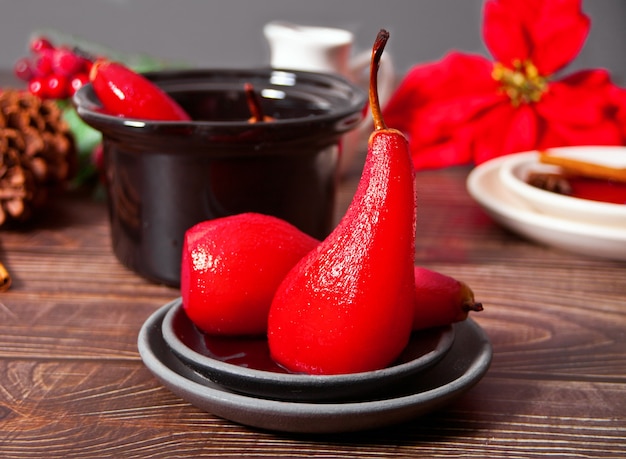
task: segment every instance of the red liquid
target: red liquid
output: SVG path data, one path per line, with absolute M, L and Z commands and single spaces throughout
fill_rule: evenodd
M 588 178 L 577 177 L 568 179 L 568 182 L 572 189 L 571 196 L 584 199 L 619 204 L 626 204 L 626 183 L 613 181 L 592 179 Z
M 294 373 L 275 362 L 271 357 L 267 338 L 263 336 L 255 337 L 226 337 L 205 334 L 196 327 L 181 308 L 174 317 L 172 324 L 173 331 L 185 345 L 196 352 L 216 360 L 247 368 L 278 373 Z M 444 335 L 452 331 L 451 327 L 438 327 L 413 333 L 407 346 L 393 365 L 405 363 L 419 358 L 436 349 Z
M 265 337 L 224 337 L 204 334 L 189 322 L 185 325 L 193 330 L 193 334 L 184 334 L 189 342 L 187 344 L 198 352 L 211 358 L 242 367 L 265 371 L 294 374 L 295 373 L 281 366 L 271 358 L 268 342 Z M 394 364 L 405 363 L 416 359 L 435 349 L 447 327 L 438 327 L 413 333 L 410 342 Z
M 292 373 L 279 365 L 271 358 L 268 343 L 265 338 L 229 338 L 204 335 L 204 340 L 206 348 L 206 354 L 214 359 L 243 367 L 266 371 L 281 373 Z

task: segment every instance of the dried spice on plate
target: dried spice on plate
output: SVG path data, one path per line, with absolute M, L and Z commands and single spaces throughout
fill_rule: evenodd
M 561 146 L 589 144 L 600 145 L 620 145 L 626 142 L 626 90 L 615 85 L 607 71 L 599 69 L 583 70 L 558 79 L 555 74 L 573 60 L 582 48 L 590 30 L 591 22 L 581 9 L 581 0 L 488 0 L 484 7 L 483 39 L 494 59 L 453 51 L 438 62 L 415 66 L 407 74 L 386 106 L 384 114 L 389 125 L 404 131 L 409 138 L 415 169 L 433 168 L 472 163 L 479 164 L 489 159 L 510 153 Z

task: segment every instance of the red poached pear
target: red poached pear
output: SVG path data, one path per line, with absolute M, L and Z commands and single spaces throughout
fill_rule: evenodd
M 167 121 L 189 121 L 190 117 L 168 94 L 141 74 L 135 72 L 122 64 L 104 59 L 98 59 L 92 65 L 89 77 L 96 95 L 102 104 L 104 109 L 108 114 L 131 118 Z
M 377 74 L 380 58 L 389 34 L 382 29 L 373 45 L 370 75 L 370 103 L 375 129 L 369 140 L 368 154 L 356 193 L 345 215 L 333 232 L 291 270 L 279 287 L 272 303 L 268 323 L 268 340 L 271 354 L 275 361 L 292 371 L 316 374 L 336 374 L 362 372 L 384 368 L 396 359 L 408 343 L 413 321 L 415 288 L 414 265 L 416 206 L 413 168 L 406 138 L 399 131 L 385 127 L 380 110 L 377 89 Z
M 181 268 L 181 292 L 184 309 L 191 321 L 200 329 L 208 334 L 235 335 L 262 335 L 266 334 L 268 312 L 275 290 L 286 274 L 302 257 L 319 244 L 318 240 L 306 234 L 284 220 L 275 217 L 254 213 L 246 213 L 202 222 L 189 229 L 185 235 Z

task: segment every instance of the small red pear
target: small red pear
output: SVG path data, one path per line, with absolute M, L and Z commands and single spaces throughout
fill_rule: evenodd
M 363 171 L 356 193 L 346 213 L 333 232 L 291 270 L 278 288 L 270 309 L 268 324 L 268 340 L 272 358 L 291 371 L 315 374 L 341 374 L 368 371 L 386 367 L 396 359 L 409 341 L 413 320 L 415 287 L 413 262 L 415 249 L 416 201 L 414 186 L 414 172 L 406 138 L 399 131 L 386 128 L 381 114 L 377 89 L 377 74 L 380 58 L 389 36 L 388 32 L 380 30 L 373 47 L 370 74 L 370 105 L 375 128 L 369 139 L 368 152 Z
M 464 282 L 442 273 L 419 266 L 414 267 L 416 288 L 415 293 L 415 312 L 413 322 L 413 329 L 418 330 L 447 325 L 467 319 L 469 311 L 483 311 L 482 303 L 476 302 L 472 289 Z
M 180 105 L 164 91 L 144 76 L 135 72 L 122 64 L 105 59 L 97 59 L 93 64 L 90 71 L 89 79 L 92 84 L 94 92 L 102 104 L 105 111 L 110 115 L 132 118 L 166 121 L 189 121 L 190 117 Z

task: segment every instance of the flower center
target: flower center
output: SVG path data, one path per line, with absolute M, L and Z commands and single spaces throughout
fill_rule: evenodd
M 514 106 L 518 106 L 523 103 L 529 103 L 538 102 L 541 98 L 542 94 L 546 91 L 548 86 L 546 79 L 539 74 L 537 68 L 529 61 L 514 60 L 513 64 L 513 68 L 506 67 L 502 64 L 498 62 L 494 63 L 492 77 L 497 81 L 501 83 L 501 90 L 505 92 L 510 98 Z

